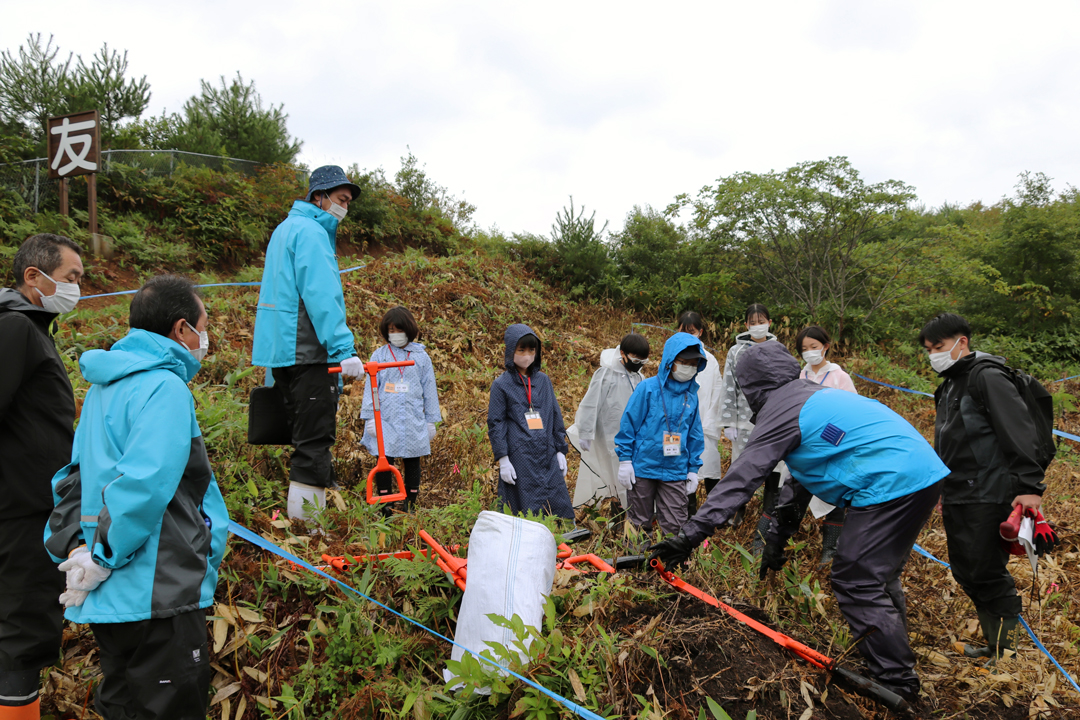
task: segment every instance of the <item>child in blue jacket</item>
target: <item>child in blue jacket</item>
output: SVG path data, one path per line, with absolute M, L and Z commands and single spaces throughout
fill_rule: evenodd
M 699 413 L 696 375 L 705 369 L 707 362 L 700 340 L 687 333 L 680 332 L 673 335 L 665 344 L 658 374 L 642 382 L 636 387 L 624 412 L 615 442 L 620 463 L 618 480 L 628 491 L 628 517 L 636 527 L 647 528 L 655 510 L 661 531 L 674 534 L 688 518 L 688 495 L 696 491 L 704 446 L 704 435 Z

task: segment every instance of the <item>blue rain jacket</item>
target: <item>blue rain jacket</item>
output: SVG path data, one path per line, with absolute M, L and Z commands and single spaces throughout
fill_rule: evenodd
M 542 347 L 538 347 L 527 378 L 523 379 L 514 364 L 514 352 L 519 341 L 527 335 L 535 335 L 527 325 L 516 324 L 509 327 L 504 334 L 505 348 L 505 371 L 494 381 L 490 393 L 488 417 L 488 434 L 495 460 L 508 456 L 517 474 L 516 485 L 507 485 L 500 480 L 498 487 L 500 500 L 518 515 L 528 510 L 573 519 L 574 515 L 568 489 L 557 461 L 557 453 L 568 454 L 564 421 L 551 381 L 541 370 Z M 528 389 L 531 383 L 532 408 L 540 414 L 544 429 L 529 429 L 524 414 L 529 410 Z
M 704 349 L 699 340 L 688 333 L 679 332 L 670 337 L 665 344 L 658 374 L 641 382 L 634 390 L 623 414 L 619 431 L 615 437 L 616 451 L 621 461 L 632 460 L 636 477 L 669 482 L 686 482 L 688 473 L 698 471 L 702 465 L 701 457 L 704 450 L 704 436 L 699 412 L 698 387 L 695 379 L 680 383 L 670 376 L 676 356 L 685 349 L 696 346 L 704 356 Z M 663 435 L 668 432 L 681 435 L 681 453 L 677 456 L 663 456 Z M 698 374 L 706 368 L 707 361 L 704 357 L 699 361 Z
M 383 369 L 377 376 L 385 455 L 396 458 L 412 458 L 431 455 L 427 423 L 439 423 L 441 416 L 434 373 L 431 360 L 421 343 L 411 342 L 403 348 L 392 347 L 388 344 L 375 349 L 370 359 L 375 362 L 415 361 L 415 366 Z M 361 444 L 373 455 L 378 455 L 376 431 L 373 422 L 367 422 Z M 369 421 L 373 420 L 374 412 L 369 379 L 365 385 L 360 418 Z M 397 392 L 387 392 L 387 383 L 393 383 Z M 401 394 L 400 387 L 403 382 L 408 390 Z
M 83 375 L 92 385 L 85 398 L 69 464 L 53 477 L 54 509 L 45 532 L 45 545 L 55 561 L 60 562 L 75 548 L 85 543 L 97 564 L 112 569 L 112 574 L 80 606 L 67 609 L 64 616 L 74 623 L 117 623 L 169 617 L 211 605 L 227 538 L 228 514 L 209 463 L 188 383 L 201 366 L 188 350 L 169 338 L 135 328 L 109 350 L 90 350 L 79 359 Z
M 336 254 L 336 231 L 338 223 L 333 216 L 309 202 L 296 200 L 286 219 L 275 230 L 267 248 L 255 324 L 252 365 L 274 368 L 313 364 L 334 364 L 356 355 L 353 335 L 346 323 L 346 311 Z

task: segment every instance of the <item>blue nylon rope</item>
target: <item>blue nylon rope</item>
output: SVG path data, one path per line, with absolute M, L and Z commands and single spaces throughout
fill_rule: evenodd
M 1020 621 L 1036 646 L 1041 651 L 1047 656 L 1061 673 L 1072 685 L 1080 693 L 1080 687 L 1070 674 L 1066 671 L 1037 637 L 1032 629 L 1022 616 L 1018 616 Z M 916 543 L 913 548 L 915 551 L 927 558 L 938 563 L 947 568 L 951 567 L 949 563 L 944 562 Z
M 252 282 L 226 283 L 216 283 L 197 285 L 195 286 L 199 288 L 224 287 L 256 287 L 261 286 L 262 282 L 254 281 Z M 84 296 L 80 299 L 89 299 L 127 295 L 135 294 L 138 290 L 129 290 L 86 296 Z M 364 268 L 367 265 L 361 265 L 341 270 L 338 271 L 340 275 Z
M 253 544 L 288 560 L 346 589 L 434 636 L 464 650 L 479 660 L 508 673 L 514 677 L 546 695 L 579 716 L 591 720 L 606 720 L 601 716 L 583 707 L 506 668 L 470 649 L 460 645 L 452 640 L 361 592 L 285 550 L 267 541 L 252 531 L 230 519 L 229 526 L 230 532 Z

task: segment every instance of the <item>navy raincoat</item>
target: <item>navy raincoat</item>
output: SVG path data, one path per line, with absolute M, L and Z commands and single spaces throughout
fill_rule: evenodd
M 515 348 L 522 337 L 536 334 L 525 324 L 514 324 L 505 331 L 505 372 L 496 379 L 490 391 L 488 418 L 489 438 L 496 461 L 507 455 L 517 474 L 516 485 L 508 485 L 499 480 L 499 499 L 515 513 L 530 511 L 556 515 L 573 520 L 574 514 L 567 486 L 556 457 L 557 453 L 568 453 L 564 421 L 550 379 L 540 370 L 542 348 L 538 347 L 534 361 L 523 378 L 514 365 Z M 524 415 L 530 410 L 530 392 L 532 409 L 540 414 L 544 429 L 529 429 Z

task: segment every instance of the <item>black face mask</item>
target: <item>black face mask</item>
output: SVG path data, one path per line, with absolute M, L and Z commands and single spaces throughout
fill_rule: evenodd
M 643 361 L 624 360 L 623 363 L 624 366 L 628 372 L 637 372 L 640 370 L 644 363 Z

